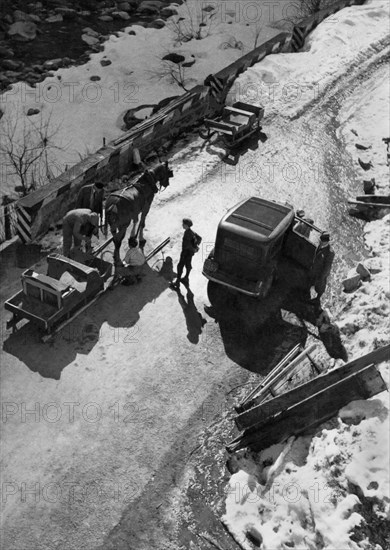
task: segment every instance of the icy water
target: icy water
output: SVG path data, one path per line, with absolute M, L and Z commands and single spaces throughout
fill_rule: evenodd
M 89 27 L 100 34 L 108 36 L 119 31 L 123 31 L 127 27 L 133 24 L 138 24 L 144 22 L 149 22 L 154 18 L 148 17 L 133 16 L 127 21 L 114 19 L 112 22 L 106 22 L 99 20 L 97 16 L 91 15 L 87 17 L 80 17 L 74 20 L 55 23 L 43 23 L 38 26 L 41 31 L 33 41 L 29 42 L 24 42 L 12 41 L 12 49 L 14 50 L 16 58 L 22 59 L 26 65 L 31 65 L 37 63 L 42 63 L 50 59 L 54 59 L 66 57 L 77 60 L 90 48 L 81 38 L 84 28 Z

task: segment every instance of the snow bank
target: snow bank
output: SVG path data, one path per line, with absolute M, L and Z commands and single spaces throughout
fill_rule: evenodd
M 334 86 L 341 75 L 347 73 L 351 66 L 361 64 L 372 57 L 385 45 L 389 45 L 388 21 L 390 13 L 390 3 L 386 0 L 370 0 L 365 5 L 346 8 L 326 19 L 308 36 L 303 52 L 271 55 L 242 74 L 236 81 L 230 95 L 230 101 L 238 99 L 265 106 L 267 115 L 277 113 L 291 117 L 296 115 L 309 104 L 318 100 L 329 86 Z

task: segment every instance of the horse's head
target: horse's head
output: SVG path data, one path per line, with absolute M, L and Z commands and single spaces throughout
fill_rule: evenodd
M 173 177 L 173 170 L 169 167 L 168 162 L 169 161 L 165 161 L 164 163 L 158 165 L 155 169 L 155 176 L 157 180 L 160 184 L 160 187 L 165 189 L 169 184 L 169 178 Z

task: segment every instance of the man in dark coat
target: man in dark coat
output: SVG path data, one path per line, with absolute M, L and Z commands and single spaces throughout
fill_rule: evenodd
M 323 232 L 320 237 L 320 244 L 316 254 L 310 274 L 311 284 L 317 293 L 316 301 L 319 301 L 326 289 L 327 279 L 330 273 L 335 255 L 333 250 L 330 245 L 330 236 L 328 232 Z
M 98 214 L 101 222 L 103 211 L 104 185 L 102 182 L 98 181 L 94 183 L 83 187 L 82 187 L 78 195 L 77 199 L 76 208 L 86 208 Z
M 184 232 L 182 243 L 182 249 L 179 261 L 177 268 L 177 277 L 176 282 L 173 282 L 171 286 L 178 288 L 181 282 L 186 285 L 188 285 L 189 279 L 189 275 L 191 271 L 192 267 L 192 258 L 197 249 L 194 245 L 194 233 L 191 229 L 193 223 L 191 219 L 187 218 L 182 220 L 182 225 Z M 182 278 L 182 275 L 184 267 L 186 270 L 186 274 L 184 278 Z

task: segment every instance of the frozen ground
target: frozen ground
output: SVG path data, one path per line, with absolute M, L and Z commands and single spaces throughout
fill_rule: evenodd
M 8 492 L 3 502 L 3 541 L 8 550 L 78 550 L 107 549 L 167 550 L 198 547 L 209 550 L 210 544 L 197 538 L 196 530 L 179 533 L 175 518 L 178 513 L 191 517 L 190 508 L 181 505 L 178 487 L 187 478 L 186 465 L 197 447 L 196 437 L 205 425 L 211 425 L 216 411 L 232 407 L 228 397 L 237 385 L 246 382 L 249 369 L 264 375 L 276 350 L 289 349 L 296 334 L 293 326 L 278 334 L 259 334 L 249 340 L 244 326 L 236 328 L 242 333 L 237 349 L 228 348 L 232 337 L 202 311 L 207 300 L 205 279 L 200 274 L 203 256 L 196 256 L 191 281 L 195 304 L 190 307 L 169 290 L 167 280 L 150 270 L 147 279 L 135 289 L 120 286 L 58 336 L 52 345 L 41 347 L 32 328 L 25 326 L 14 336 L 2 326 L 2 401 L 8 403 L 3 423 L 3 480 Z M 384 81 L 383 63 L 388 49 L 381 43 L 373 52 L 367 32 L 375 43 L 385 36 L 387 4 L 380 1 L 342 11 L 336 16 L 359 21 L 353 34 L 354 46 L 341 56 L 342 47 L 335 41 L 334 80 L 315 101 L 295 101 L 295 121 L 285 117 L 280 101 L 264 125 L 265 140 L 251 144 L 234 167 L 220 162 L 221 149 L 188 136 L 170 156 L 175 175 L 168 190 L 157 197 L 148 218 L 146 236 L 150 249 L 170 234 L 173 242 L 167 253 L 176 261 L 181 246 L 180 219 L 185 215 L 194 216 L 195 228 L 204 238 L 204 254 L 213 241 L 218 220 L 228 207 L 251 194 L 289 201 L 297 207 L 304 207 L 322 228 L 331 230 L 338 258 L 325 302 L 333 313 L 345 307 L 344 297 L 340 298 L 340 279 L 361 255 L 360 238 L 361 224 L 347 216 L 346 198 L 362 188 L 350 131 L 356 120 L 348 98 L 376 87 L 378 91 L 371 94 L 368 111 L 372 114 L 374 100 L 386 105 L 386 86 L 370 84 Z M 302 463 L 304 440 L 295 441 L 289 453 L 301 459 L 289 475 L 282 460 L 277 476 L 295 475 L 304 488 L 305 478 L 318 471 L 314 490 L 327 502 L 318 501 L 314 510 L 319 532 L 325 534 L 331 513 L 338 533 L 349 544 L 349 528 L 359 520 L 352 507 L 357 498 L 343 494 L 343 506 L 335 507 L 322 484 L 335 474 L 334 462 L 341 463 L 340 481 L 349 480 L 380 498 L 385 492 L 388 478 L 381 457 L 376 457 L 375 472 L 368 462 L 365 443 L 374 430 L 374 445 L 379 437 L 386 408 L 380 395 L 376 400 L 357 404 L 343 412 L 344 417 L 365 414 L 367 418 L 353 428 L 337 423 L 314 441 L 306 464 Z M 352 356 L 374 345 L 373 338 L 382 339 L 382 292 L 376 283 L 386 284 L 388 277 L 384 267 L 369 284 L 362 286 L 346 311 L 353 317 L 363 316 L 354 335 L 344 335 Z M 291 513 L 293 540 L 311 542 L 314 536 L 313 521 L 304 523 L 308 498 L 302 497 Z M 272 506 L 266 519 L 264 540 L 274 543 L 277 534 L 271 528 L 280 524 L 279 536 L 291 543 L 286 522 Z M 225 518 L 236 538 L 242 538 L 241 512 L 245 518 L 246 508 L 227 508 Z M 375 222 L 367 240 L 375 249 L 386 246 L 387 222 Z M 290 83 L 295 63 L 298 75 L 302 75 L 301 54 L 286 54 Z M 2 292 L 7 295 L 19 287 L 19 272 L 14 270 Z M 213 460 L 212 477 L 223 460 L 223 439 L 219 440 Z M 330 73 L 320 47 L 310 65 L 321 67 L 326 75 Z M 355 450 L 356 462 L 343 462 L 347 443 Z M 316 30 L 316 40 L 329 40 L 329 28 L 321 35 L 321 27 Z M 280 498 L 280 512 L 290 514 L 289 502 Z M 380 305 L 379 311 L 371 312 L 371 291 Z M 356 129 L 363 140 L 366 125 L 361 109 L 361 127 Z M 382 14 L 373 33 L 370 29 L 378 9 Z M 197 494 L 201 500 L 216 499 L 203 490 Z M 376 140 L 376 163 L 381 159 L 380 141 Z M 335 36 L 345 32 L 335 19 Z M 208 508 L 202 519 L 205 526 L 212 515 Z M 226 537 L 225 548 L 236 548 L 236 544 Z M 50 236 L 51 243 L 61 244 L 59 236 Z M 276 456 L 281 449 L 270 449 L 267 456 Z M 38 486 L 38 496 L 25 491 Z M 38 420 L 26 410 L 38 410 Z M 299 111 L 308 102 L 307 112 Z

